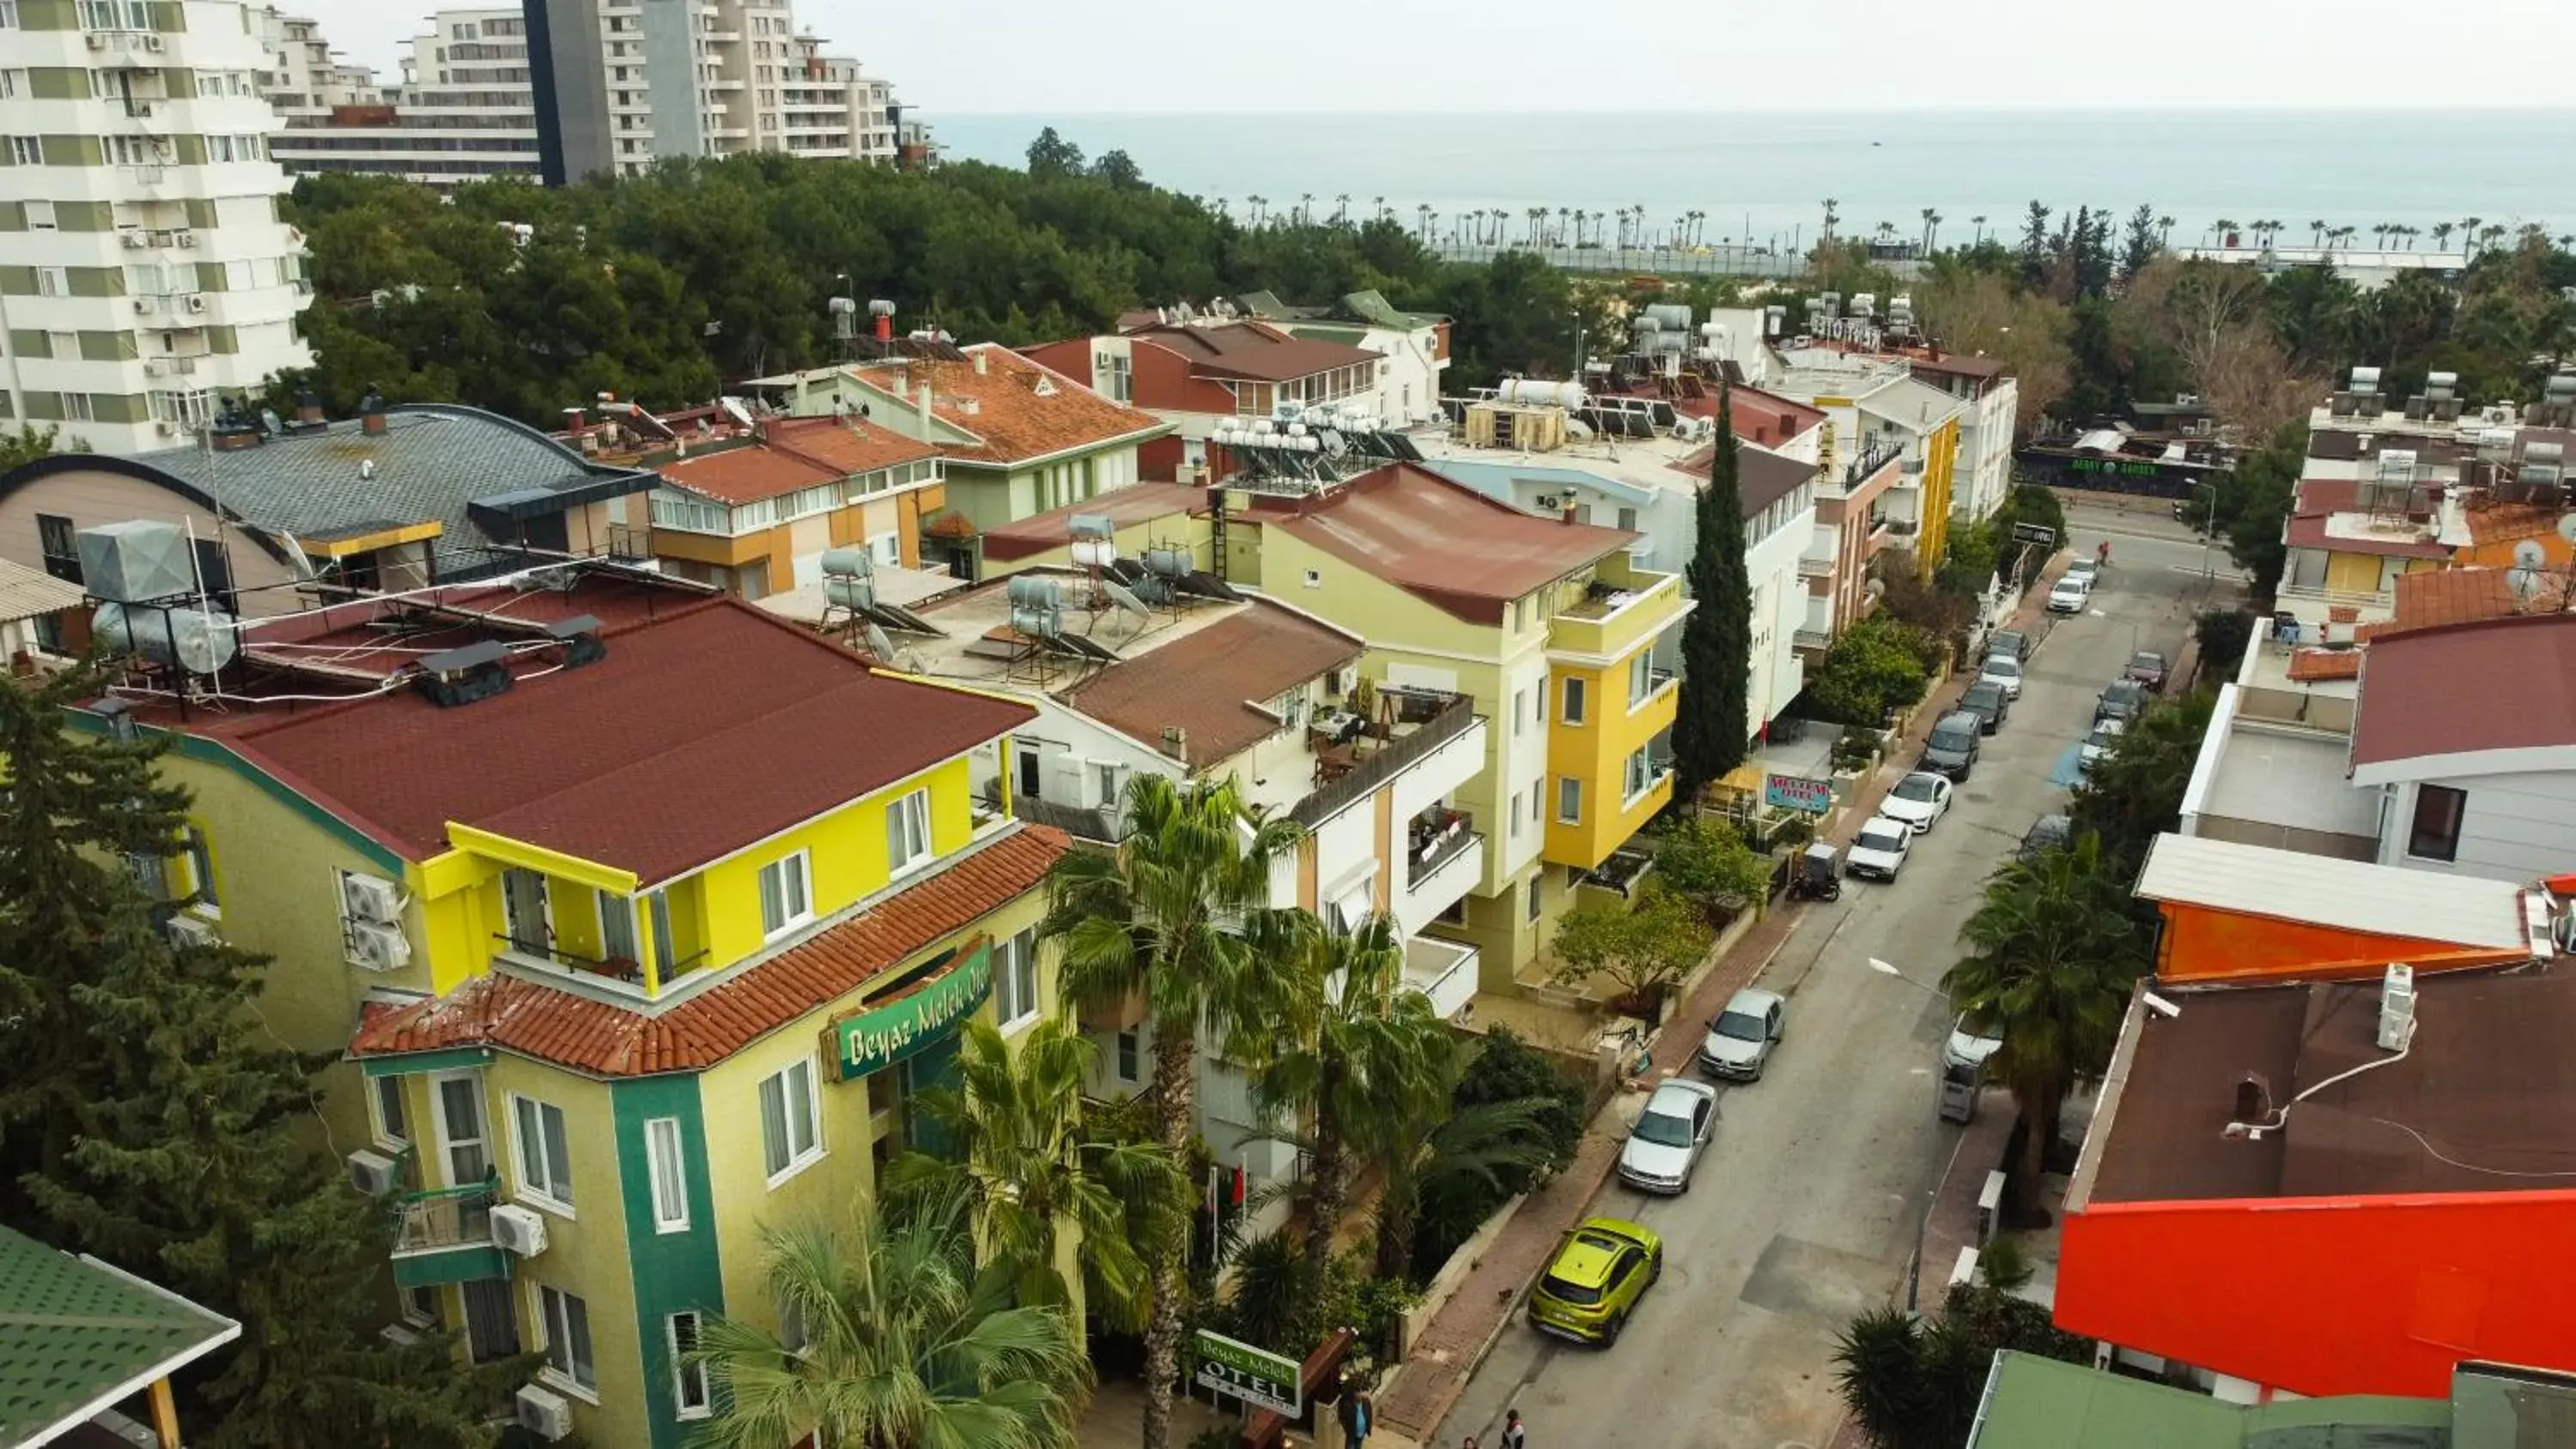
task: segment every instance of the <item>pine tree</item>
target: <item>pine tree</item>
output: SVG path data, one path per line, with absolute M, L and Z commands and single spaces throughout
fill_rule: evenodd
M 327 1059 L 301 1057 L 277 1042 L 256 1015 L 262 959 L 227 946 L 173 948 L 160 931 L 157 880 L 183 823 L 188 797 L 151 773 L 165 742 L 71 737 L 65 706 L 100 692 L 97 675 L 76 670 L 30 691 L 0 680 L 0 748 L 8 753 L 12 785 L 0 816 L 0 981 L 18 1040 L 0 1059 L 0 1121 L 9 1124 L 6 1152 L 29 1231 L 123 1267 L 242 1322 L 244 1335 L 192 1394 L 208 1446 L 420 1445 L 452 1449 L 489 1445 L 488 1412 L 526 1365 L 458 1369 L 448 1337 L 398 1347 L 377 1335 L 393 1224 L 382 1205 L 349 1191 L 334 1159 L 317 1150 L 315 1075 Z
M 1746 565 L 1738 444 L 1732 428 L 1731 392 L 1722 392 L 1710 481 L 1698 501 L 1694 552 L 1686 577 L 1697 607 L 1684 625 L 1682 644 L 1683 679 L 1675 734 L 1677 799 L 1694 807 L 1704 787 L 1740 766 L 1747 754 L 1751 592 Z

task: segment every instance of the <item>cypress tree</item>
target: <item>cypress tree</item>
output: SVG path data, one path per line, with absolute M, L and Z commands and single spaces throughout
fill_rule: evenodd
M 450 1335 L 398 1347 L 378 1335 L 394 1226 L 384 1205 L 352 1192 L 323 1141 L 314 1076 L 328 1060 L 289 1051 L 258 1018 L 262 958 L 225 945 L 174 948 L 162 933 L 159 883 L 178 841 L 189 799 L 153 773 L 168 738 L 77 737 L 66 732 L 67 706 L 100 693 L 101 676 L 83 668 L 31 689 L 0 679 L 0 740 L 12 782 L 0 805 L 0 1021 L 13 1021 L 0 1062 L 0 1147 L 10 1173 L 11 1217 L 40 1237 L 106 1260 L 243 1322 L 242 1339 L 188 1383 L 200 1441 L 216 1449 L 393 1444 L 480 1449 L 493 1437 L 483 1421 L 527 1365 L 457 1366 Z
M 1695 806 L 1704 788 L 1741 765 L 1747 755 L 1751 592 L 1747 572 L 1738 444 L 1732 428 L 1731 390 L 1722 392 L 1710 481 L 1698 499 L 1694 552 L 1685 577 L 1697 606 L 1684 625 L 1682 644 L 1683 677 L 1675 733 L 1677 800 Z

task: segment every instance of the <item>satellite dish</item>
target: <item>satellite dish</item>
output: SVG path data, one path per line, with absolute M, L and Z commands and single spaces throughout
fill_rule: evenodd
M 2562 539 L 2576 547 L 2576 513 L 2571 513 L 2561 517 L 2556 527 L 2556 531 Z
M 879 626 L 871 622 L 866 625 L 864 637 L 869 652 L 881 663 L 891 663 L 897 654 L 889 638 Z
M 2546 567 L 2547 559 L 2544 547 L 2535 539 L 2525 539 L 2516 543 L 2513 553 L 2515 569 L 2536 571 Z
M 1103 579 L 1102 584 L 1103 592 L 1113 605 L 1123 612 L 1134 616 L 1139 622 L 1140 627 L 1151 622 L 1151 613 L 1134 593 L 1114 580 Z

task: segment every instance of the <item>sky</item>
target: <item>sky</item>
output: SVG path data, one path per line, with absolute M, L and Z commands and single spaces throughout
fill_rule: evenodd
M 795 0 L 796 24 L 835 41 L 925 113 L 1067 115 L 1109 112 L 1398 112 L 2116 107 L 2537 107 L 2563 103 L 2562 47 L 2527 42 L 2567 32 L 2562 0 L 2335 0 L 2164 0 L 2143 7 L 2098 0 L 1847 0 L 1819 9 L 1731 0 L 1305 0 L 1292 7 L 1168 0 Z M 399 47 L 430 12 L 420 0 L 268 0 L 318 21 L 345 57 L 392 74 Z

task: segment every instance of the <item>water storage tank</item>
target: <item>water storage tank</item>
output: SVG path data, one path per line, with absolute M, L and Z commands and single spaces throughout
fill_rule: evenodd
M 1579 383 L 1512 378 L 1503 380 L 1495 393 L 1498 402 L 1531 406 L 1552 406 L 1578 410 L 1588 404 L 1588 395 Z
M 1061 634 L 1061 593 L 1058 580 L 1050 577 L 1015 575 L 1008 581 L 1007 590 L 1012 628 L 1024 635 L 1036 638 L 1054 638 Z
M 93 633 L 115 655 L 139 655 L 160 666 L 175 666 L 192 674 L 210 674 L 230 663 L 239 651 L 233 617 L 223 611 L 188 608 L 165 609 L 108 603 L 99 607 L 93 619 Z
M 1687 334 L 1692 326 L 1693 310 L 1687 305 L 1657 303 L 1643 309 L 1643 317 L 1655 323 L 1660 330 L 1680 334 Z
M 190 541 L 179 525 L 165 521 L 133 520 L 80 530 L 75 541 L 88 591 L 96 598 L 124 603 L 169 599 L 193 594 L 198 587 Z

